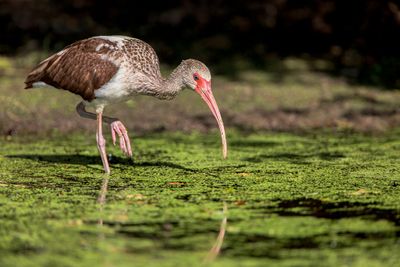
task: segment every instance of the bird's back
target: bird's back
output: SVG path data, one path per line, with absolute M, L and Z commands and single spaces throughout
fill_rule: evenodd
M 126 79 L 138 73 L 143 74 L 150 79 L 159 80 L 161 76 L 159 68 L 159 60 L 153 48 L 148 44 L 138 39 L 122 36 L 97 36 L 76 42 L 66 47 L 59 52 L 44 60 L 29 73 L 25 83 L 27 89 L 43 84 L 66 90 L 79 95 L 84 99 L 89 101 L 95 99 L 95 91 L 105 85 L 116 75 L 118 71 L 123 70 Z

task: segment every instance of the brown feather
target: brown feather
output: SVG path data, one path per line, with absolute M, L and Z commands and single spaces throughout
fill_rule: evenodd
M 33 84 L 37 82 L 43 82 L 57 88 L 66 90 L 79 95 L 84 99 L 89 101 L 95 98 L 94 92 L 108 82 L 118 71 L 118 67 L 112 62 L 100 56 L 110 52 L 114 46 L 114 43 L 103 39 L 90 38 L 73 43 L 60 52 L 43 61 L 31 71 L 25 81 L 26 89 L 32 88 Z

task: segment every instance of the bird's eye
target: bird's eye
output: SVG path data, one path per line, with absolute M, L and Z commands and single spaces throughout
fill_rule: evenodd
M 194 74 L 193 77 L 195 81 L 198 81 L 199 80 L 199 76 L 196 74 Z

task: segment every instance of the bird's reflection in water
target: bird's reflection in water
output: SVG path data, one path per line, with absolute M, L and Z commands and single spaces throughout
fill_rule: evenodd
M 109 177 L 108 175 L 104 175 L 99 195 L 97 201 L 99 204 L 99 211 L 100 217 L 98 220 L 98 225 L 101 226 L 103 225 L 103 218 L 102 216 L 103 208 L 106 202 L 106 196 L 108 188 Z
M 228 210 L 227 205 L 224 201 L 223 206 L 223 217 L 220 226 L 219 233 L 211 249 L 209 250 L 207 255 L 204 260 L 205 263 L 209 263 L 215 260 L 219 254 L 224 240 L 227 224 L 227 216 Z M 99 195 L 97 201 L 99 205 L 99 212 L 100 216 L 97 223 L 99 227 L 103 227 L 103 208 L 106 203 L 106 196 L 108 188 L 109 176 L 105 175 L 103 179 Z M 104 239 L 104 235 L 100 234 L 99 238 Z
M 227 205 L 224 201 L 223 206 L 223 218 L 220 227 L 219 233 L 217 238 L 213 246 L 209 251 L 204 261 L 206 263 L 212 262 L 219 254 L 224 240 L 227 224 L 227 212 L 228 210 Z

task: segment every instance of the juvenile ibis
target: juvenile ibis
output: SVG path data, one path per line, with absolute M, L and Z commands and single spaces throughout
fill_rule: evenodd
M 107 157 L 102 126 L 103 122 L 110 124 L 112 139 L 114 146 L 118 135 L 121 151 L 128 156 L 132 156 L 132 152 L 130 142 L 126 128 L 119 119 L 108 117 L 103 115 L 104 108 L 110 104 L 119 103 L 137 95 L 149 95 L 161 99 L 172 99 L 185 88 L 191 89 L 198 93 L 207 104 L 214 116 L 219 126 L 222 142 L 222 148 L 223 158 L 227 157 L 227 146 L 223 121 L 217 104 L 213 96 L 211 88 L 211 74 L 206 65 L 197 60 L 191 59 L 183 60 L 167 78 L 163 78 L 160 72 L 159 61 L 157 55 L 152 47 L 144 41 L 134 38 L 123 36 L 97 36 L 75 42 L 62 50 L 39 63 L 28 75 L 25 82 L 26 89 L 47 86 L 65 90 L 81 96 L 83 100 L 75 108 L 81 117 L 97 120 L 96 141 L 105 172 L 110 174 L 110 169 Z M 93 107 L 96 113 L 86 112 L 86 107 Z

